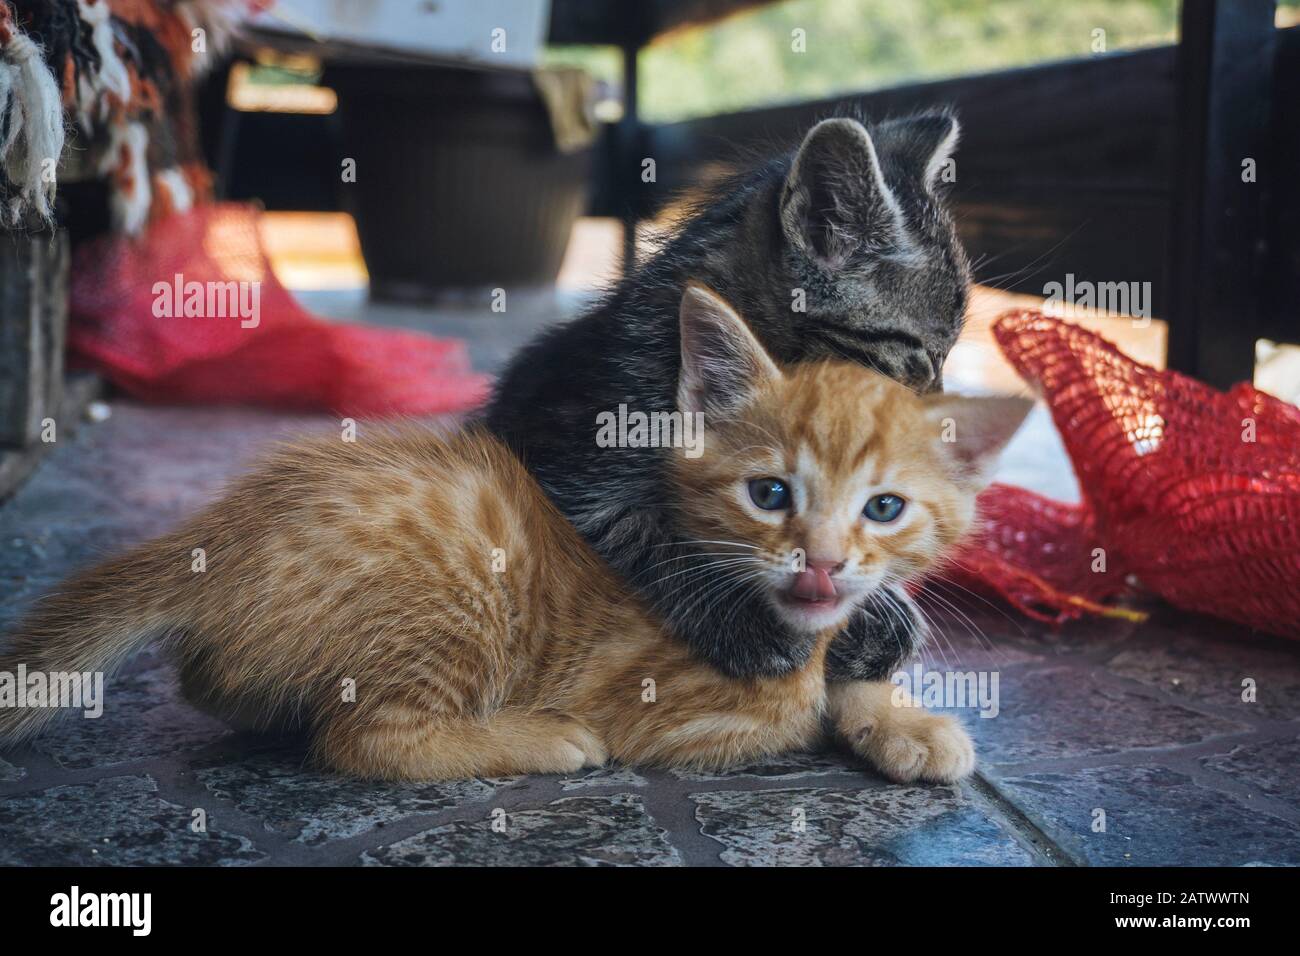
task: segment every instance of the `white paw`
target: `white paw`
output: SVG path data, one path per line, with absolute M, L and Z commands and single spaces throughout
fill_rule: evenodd
M 931 713 L 921 710 L 899 709 L 889 714 L 887 719 L 862 721 L 845 735 L 853 749 L 892 781 L 904 783 L 920 780 L 944 783 L 952 783 L 970 774 L 975 766 L 974 745 L 960 722 L 951 716 Z
M 562 772 L 572 772 L 589 767 L 600 767 L 608 761 L 608 753 L 599 738 L 584 726 L 576 722 L 566 722 L 561 734 L 561 748 L 565 765 Z

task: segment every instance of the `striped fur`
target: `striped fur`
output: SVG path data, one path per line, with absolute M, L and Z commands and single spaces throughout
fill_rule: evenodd
M 739 170 L 699 197 L 673 234 L 584 316 L 548 331 L 520 352 L 500 379 L 487 418 L 492 429 L 516 450 L 553 501 L 593 546 L 702 657 L 734 676 L 778 675 L 804 665 L 803 645 L 760 600 L 710 610 L 694 577 L 657 578 L 648 570 L 671 553 L 686 562 L 699 558 L 668 498 L 660 497 L 670 459 L 664 449 L 646 448 L 620 456 L 598 454 L 593 440 L 598 414 L 624 404 L 648 414 L 672 408 L 678 373 L 678 302 L 686 280 L 701 279 L 737 306 L 770 352 L 782 363 L 836 359 L 859 363 L 922 392 L 940 389 L 943 362 L 961 330 L 970 271 L 942 197 L 950 177 L 941 175 L 958 140 L 958 122 L 947 112 L 931 112 L 874 123 L 839 116 L 816 124 L 794 150 Z M 852 618 L 828 655 L 833 679 L 881 678 L 910 656 L 922 633 L 919 615 L 903 591 L 895 591 L 888 603 Z
M 682 321 L 708 322 L 754 358 L 735 413 L 708 426 L 709 451 L 696 459 L 677 453 L 667 492 L 682 503 L 692 538 L 719 542 L 714 563 L 685 570 L 737 581 L 777 602 L 789 587 L 791 549 L 812 547 L 844 559 L 840 582 L 851 597 L 838 620 L 805 626 L 806 664 L 780 676 L 731 678 L 695 656 L 593 551 L 503 443 L 478 426 L 447 435 L 420 428 L 367 432 L 354 443 L 323 437 L 281 449 L 204 512 L 162 537 L 67 582 L 22 624 L 0 670 L 108 670 L 156 635 L 179 663 L 185 693 L 196 704 L 240 727 L 305 730 L 319 763 L 346 774 L 381 779 L 436 779 L 530 772 L 570 772 L 614 757 L 627 763 L 718 768 L 820 743 L 826 725 L 891 777 L 952 780 L 971 769 L 974 754 L 960 726 L 949 718 L 889 705 L 889 685 L 854 682 L 826 686 L 826 647 L 846 616 L 889 581 L 901 581 L 929 567 L 970 525 L 978 477 L 938 439 L 936 414 L 962 415 L 961 400 L 924 399 L 859 365 L 823 362 L 778 370 L 737 316 L 703 289 L 686 297 L 711 307 Z M 807 506 L 775 519 L 746 504 L 741 492 L 752 477 L 772 473 L 798 484 Z M 908 499 L 910 516 L 893 530 L 869 527 L 860 515 L 864 493 L 885 486 Z M 33 734 L 50 711 L 0 710 L 0 742 Z M 206 570 L 191 569 L 196 547 L 206 551 Z

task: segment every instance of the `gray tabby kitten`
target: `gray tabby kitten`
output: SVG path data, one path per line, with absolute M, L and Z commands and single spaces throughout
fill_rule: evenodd
M 662 475 L 671 450 L 651 447 L 598 448 L 598 414 L 619 408 L 648 413 L 674 410 L 679 368 L 678 306 L 686 281 L 693 278 L 717 291 L 748 319 L 763 344 L 782 362 L 839 357 L 862 363 L 920 391 L 941 389 L 941 367 L 962 326 L 968 296 L 969 266 L 940 198 L 941 174 L 957 142 L 959 126 L 949 113 L 935 112 L 865 126 L 852 118 L 827 119 L 812 128 L 795 154 L 770 161 L 723 183 L 668 243 L 584 316 L 544 333 L 517 355 L 499 382 L 487 415 L 490 428 L 514 448 L 559 509 L 700 658 L 733 677 L 778 676 L 804 664 L 813 642 L 790 630 L 717 554 L 722 548 L 683 537 Z M 881 679 L 913 653 L 924 628 L 915 607 L 901 589 L 857 616 L 832 645 L 827 668 L 832 679 Z

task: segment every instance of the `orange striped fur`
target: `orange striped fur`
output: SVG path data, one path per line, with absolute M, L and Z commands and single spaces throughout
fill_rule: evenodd
M 806 619 L 815 647 L 806 665 L 778 679 L 733 680 L 696 661 L 600 561 L 508 450 L 485 431 L 363 430 L 354 443 L 323 437 L 282 449 L 201 514 L 157 540 L 70 580 L 22 625 L 0 669 L 108 670 L 157 635 L 179 662 L 185 693 L 193 702 L 239 727 L 305 729 L 319 762 L 345 774 L 384 779 L 435 779 L 533 772 L 569 772 L 606 762 L 721 768 L 768 754 L 818 747 L 828 730 L 894 779 L 955 780 L 974 766 L 970 742 L 955 720 L 890 704 L 890 684 L 825 684 L 822 665 L 827 643 L 853 608 L 871 599 L 881 581 L 911 578 L 932 565 L 970 526 L 979 478 L 964 458 L 938 440 L 940 413 L 962 415 L 963 399 L 924 400 L 860 366 L 830 363 L 778 370 L 727 306 L 698 286 L 687 293 L 682 321 L 708 323 L 745 351 L 744 401 L 734 414 L 706 421 L 706 454 L 694 459 L 679 455 L 672 479 L 697 539 L 724 542 L 719 552 L 751 568 L 754 583 L 780 602 L 794 548 L 844 559 L 840 582 L 848 598 L 834 620 Z M 777 516 L 747 504 L 747 481 L 771 474 L 798 487 L 796 509 Z M 905 497 L 908 509 L 895 527 L 874 526 L 861 515 L 866 496 L 879 488 Z M 33 733 L 48 711 L 0 711 L 0 742 Z M 192 571 L 192 552 L 204 548 L 206 570 Z M 1003 442 L 1018 420 L 984 445 Z

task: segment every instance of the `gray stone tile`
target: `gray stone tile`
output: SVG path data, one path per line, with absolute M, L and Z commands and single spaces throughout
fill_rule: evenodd
M 1250 634 L 1247 629 L 1216 624 L 1215 634 L 1232 633 L 1235 639 L 1221 640 L 1200 636 L 1196 629 L 1206 629 L 1204 619 L 1180 617 L 1171 622 L 1162 622 L 1143 629 L 1139 639 L 1111 660 L 1108 666 L 1112 671 L 1198 705 L 1250 719 L 1300 720 L 1300 647 Z M 1243 701 L 1243 680 L 1254 681 L 1254 701 Z
M 0 783 L 14 782 L 20 780 L 25 777 L 27 772 L 24 768 L 13 765 L 0 757 Z
M 1202 758 L 1201 764 L 1207 768 L 1226 775 L 1241 783 L 1252 785 L 1271 798 L 1281 801 L 1300 812 L 1300 738 L 1269 741 L 1234 747 L 1223 753 Z
M 0 542 L 23 541 L 45 551 L 52 572 L 64 573 L 59 565 L 70 556 L 81 562 L 101 555 L 86 547 L 71 556 L 58 545 L 42 540 L 48 529 L 82 530 L 96 525 L 117 530 L 113 532 L 136 539 L 152 534 L 211 499 L 228 477 L 238 472 L 268 442 L 283 435 L 325 426 L 332 420 L 323 416 L 291 416 L 241 408 L 162 408 L 122 401 L 113 404 L 114 415 L 104 424 L 83 428 L 75 437 L 58 445 L 34 476 L 0 512 Z
M 978 595 L 959 592 L 950 584 L 932 585 L 918 596 L 917 602 L 931 625 L 931 634 L 919 657 L 926 669 L 978 670 L 989 671 L 1020 664 L 1039 662 L 1054 652 L 1050 648 L 1038 645 L 1034 635 L 1042 627 L 1014 612 L 995 605 Z
M 1143 693 L 1106 675 L 1100 667 L 1076 665 L 1000 674 L 1000 711 L 995 718 L 967 720 L 965 724 L 975 738 L 978 759 L 985 764 L 1018 764 L 1037 760 L 1109 755 L 1127 751 L 1187 745 L 1251 729 L 1247 724 L 1209 717 Z
M 1143 623 L 1119 618 L 1088 615 L 1059 625 L 1037 621 L 995 601 L 996 607 L 1005 612 L 1005 616 L 990 608 L 983 608 L 976 620 L 992 640 L 995 649 L 1007 650 L 1014 649 L 1038 658 L 1076 658 L 1080 656 L 1092 657 L 1111 652 L 1125 645 L 1147 625 Z M 1135 604 L 1134 610 L 1149 610 L 1147 606 Z
M 273 439 L 331 425 L 329 417 L 280 415 L 246 408 L 160 408 L 125 401 L 113 403 L 113 416 L 103 424 L 81 428 L 75 437 L 60 441 L 33 476 L 0 510 L 0 635 L 10 627 L 35 598 L 75 569 L 90 565 L 161 532 L 210 500 L 223 484 Z
M 615 786 L 622 787 L 645 787 L 649 782 L 629 767 L 615 766 L 608 766 L 591 770 L 578 777 L 564 778 L 561 782 L 561 789 L 565 792 L 589 788 Z
M 0 802 L 0 865 L 244 865 L 265 857 L 245 837 L 221 832 L 219 817 L 207 812 L 206 832 L 193 832 L 193 808 L 182 807 L 161 798 L 151 776 L 116 776 L 87 784 L 57 786 L 38 793 L 8 797 Z
M 1034 863 L 1032 855 L 1017 843 L 1010 833 L 952 787 L 893 786 L 864 790 L 797 789 L 692 793 L 701 832 L 722 845 L 721 861 L 732 866 L 1024 865 Z
M 675 769 L 670 772 L 679 779 L 696 782 L 722 782 L 741 778 L 775 780 L 790 780 L 805 777 L 817 777 L 841 774 L 865 774 L 865 765 L 848 754 L 828 751 L 812 753 L 794 753 L 767 757 L 755 763 L 720 772 L 713 772 Z
M 1105 766 L 1069 772 L 1029 774 L 996 780 L 996 787 L 1032 818 L 1071 855 L 1092 865 L 1235 866 L 1250 864 L 1300 865 L 1300 826 L 1257 811 L 1225 794 L 1200 786 L 1185 774 L 1157 766 Z M 1092 832 L 1096 809 L 1105 811 L 1105 832 Z
M 345 321 L 363 322 L 429 332 L 436 335 L 461 338 L 466 342 L 474 368 L 491 373 L 498 371 L 521 346 L 545 327 L 573 318 L 596 297 L 595 291 L 523 287 L 508 289 L 509 315 L 491 312 L 491 290 L 472 290 L 447 294 L 433 309 L 421 304 L 370 301 L 364 290 L 297 290 L 295 294 L 310 309 L 321 315 Z
M 216 797 L 231 802 L 243 812 L 263 820 L 266 828 L 296 834 L 295 841 L 311 847 L 349 838 L 415 815 L 435 813 L 485 802 L 512 782 L 508 780 L 472 780 L 441 783 L 385 783 L 350 779 L 332 774 L 314 772 L 303 765 L 302 755 L 278 753 L 256 755 L 231 764 L 197 770 L 196 777 Z
M 562 798 L 540 808 L 517 810 L 498 815 L 500 833 L 493 829 L 494 818 L 486 810 L 481 819 L 456 822 L 430 829 L 414 836 L 362 854 L 362 864 L 368 866 L 441 866 L 445 865 L 528 866 L 622 866 L 635 865 L 674 866 L 683 863 L 678 852 L 647 813 L 640 795 L 622 794 Z
M 61 767 L 75 769 L 110 767 L 145 759 L 168 756 L 197 749 L 229 736 L 230 732 L 224 725 L 189 706 L 180 695 L 174 669 L 164 664 L 137 671 L 120 673 L 105 680 L 103 714 L 97 718 L 85 718 L 78 712 L 67 715 L 34 742 L 35 749 L 47 755 Z
M 116 524 L 97 522 L 60 524 L 51 522 L 25 532 L 22 536 L 0 541 L 0 581 L 17 582 L 48 579 L 62 573 L 62 569 L 72 569 L 92 563 L 101 556 L 114 554 L 131 543 L 136 536 Z

